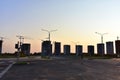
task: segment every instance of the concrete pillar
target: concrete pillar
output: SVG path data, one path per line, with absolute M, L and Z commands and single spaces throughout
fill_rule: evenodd
M 98 44 L 97 45 L 97 54 L 100 55 L 104 55 L 105 54 L 104 43 L 100 43 Z
M 64 54 L 66 55 L 70 55 L 70 45 L 64 45 Z
M 88 53 L 90 56 L 94 55 L 94 45 L 88 45 Z
M 120 40 L 116 40 L 115 42 L 116 52 L 117 55 L 120 55 Z
M 76 55 L 78 56 L 83 54 L 83 49 L 82 45 L 76 45 Z
M 22 43 L 21 52 L 22 52 L 26 55 L 30 55 L 30 46 L 32 46 L 28 43 L 24 43 L 23 45 Z
M 59 42 L 55 42 L 54 51 L 55 56 L 56 55 L 60 55 L 61 51 L 61 43 Z
M 106 42 L 106 53 L 110 55 L 114 54 L 114 49 L 113 42 Z
M 43 41 L 42 44 L 42 55 L 45 56 L 51 56 L 52 54 L 52 46 L 51 41 Z

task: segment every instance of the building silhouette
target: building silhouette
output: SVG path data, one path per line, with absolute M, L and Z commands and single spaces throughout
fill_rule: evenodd
M 88 53 L 90 56 L 94 55 L 94 46 L 92 45 L 88 45 Z
M 104 43 L 100 43 L 98 44 L 97 45 L 97 54 L 100 55 L 104 55 L 105 54 Z
M 43 41 L 42 44 L 42 56 L 51 56 L 52 54 L 52 46 L 51 41 Z
M 114 54 L 114 49 L 113 42 L 106 42 L 106 53 L 110 55 Z
M 60 55 L 61 53 L 61 44 L 62 43 L 58 42 L 53 43 L 55 44 L 54 49 L 54 55 Z
M 2 46 L 3 40 L 0 40 L 0 54 L 2 54 Z
M 82 45 L 76 45 L 76 55 L 79 56 L 83 54 L 83 49 Z
M 21 47 L 21 52 L 25 54 L 26 55 L 30 55 L 30 46 L 32 46 L 28 43 L 23 43 Z
M 117 55 L 120 55 L 120 40 L 116 40 L 115 42 L 116 52 Z
M 64 45 L 64 54 L 66 55 L 70 55 L 70 45 Z

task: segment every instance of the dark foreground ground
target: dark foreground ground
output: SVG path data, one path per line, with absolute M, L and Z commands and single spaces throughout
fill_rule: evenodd
M 9 70 L 0 80 L 120 80 L 120 61 L 118 60 L 90 60 L 86 59 L 82 60 L 78 59 L 70 59 L 66 58 L 68 59 L 62 59 L 44 60 L 35 60 L 29 61 L 29 64 L 14 64 Z

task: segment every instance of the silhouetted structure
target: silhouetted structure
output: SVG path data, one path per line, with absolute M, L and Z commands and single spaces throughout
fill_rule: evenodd
M 83 54 L 83 49 L 82 45 L 76 45 L 76 55 L 79 56 Z
M 104 55 L 105 54 L 104 45 L 103 43 L 99 43 L 101 44 L 97 44 L 97 54 L 100 55 Z
M 116 40 L 115 42 L 116 52 L 117 55 L 120 55 L 120 40 Z
M 0 40 L 0 55 L 2 52 L 2 46 L 3 40 Z
M 26 55 L 30 55 L 30 44 L 28 43 L 24 43 L 23 45 L 22 43 L 21 52 L 22 52 Z
M 42 55 L 44 56 L 48 56 L 52 55 L 52 46 L 51 41 L 43 41 L 42 44 Z
M 113 42 L 106 42 L 106 53 L 110 55 L 114 54 L 114 49 Z
M 92 45 L 88 45 L 88 53 L 90 56 L 94 55 L 94 46 Z
M 56 55 L 60 55 L 61 51 L 61 44 L 62 43 L 58 42 L 53 43 L 55 44 L 54 49 L 54 54 Z
M 70 45 L 64 45 L 64 54 L 66 55 L 70 55 Z

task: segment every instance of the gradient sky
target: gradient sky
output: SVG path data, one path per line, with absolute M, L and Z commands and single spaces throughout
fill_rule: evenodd
M 0 35 L 1 37 L 5 37 L 8 39 L 4 39 L 3 48 L 3 52 L 14 52 L 16 51 L 14 47 L 15 43 L 19 40 L 16 36 L 16 35 L 20 35 L 31 38 L 33 39 L 25 39 L 25 42 L 27 42 L 31 43 L 31 52 L 38 52 L 40 51 L 41 39 L 46 40 L 44 39 L 48 37 L 48 32 L 41 31 L 41 29 L 53 30 L 57 29 L 57 31 L 51 33 L 51 40 L 54 41 L 58 41 L 62 42 L 62 45 L 66 44 L 70 44 L 72 48 L 72 52 L 74 52 L 74 46 L 75 44 L 71 42 L 80 42 L 77 44 L 83 45 L 84 51 L 85 52 L 87 52 L 87 45 L 95 45 L 95 50 L 96 48 L 96 44 L 100 42 L 101 41 L 100 36 L 101 35 L 95 34 L 95 32 L 104 33 L 109 33 L 106 35 L 104 35 L 104 43 L 107 41 L 115 41 L 117 38 L 117 36 L 120 36 L 120 0 L 0 0 Z

